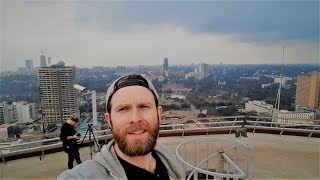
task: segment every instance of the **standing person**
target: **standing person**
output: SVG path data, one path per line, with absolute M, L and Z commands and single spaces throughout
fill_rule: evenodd
M 139 75 L 128 75 L 120 78 L 113 82 L 107 90 L 106 99 L 107 112 L 105 116 L 106 121 L 112 129 L 113 139 L 105 146 L 101 150 L 93 159 L 85 162 L 71 170 L 67 170 L 58 176 L 58 179 L 130 179 L 159 179 L 163 180 L 172 179 L 185 179 L 184 172 L 176 157 L 168 148 L 157 141 L 159 130 L 159 126 L 162 115 L 162 107 L 158 105 L 158 98 L 156 90 L 150 81 Z
M 77 132 L 74 128 L 75 124 L 77 124 L 79 120 L 75 115 L 73 115 L 62 125 L 61 129 L 60 138 L 63 144 L 64 151 L 68 154 L 68 168 L 71 169 L 73 168 L 73 162 L 75 159 L 77 163 L 80 164 L 81 162 L 79 151 L 79 145 L 77 144 L 77 140 L 80 139 L 80 134 L 77 134 Z

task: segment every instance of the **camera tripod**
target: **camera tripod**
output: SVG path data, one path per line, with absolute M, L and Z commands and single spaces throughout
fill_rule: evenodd
M 92 130 L 92 128 L 95 128 L 97 130 L 93 125 L 94 124 L 88 124 L 88 128 L 85 134 L 85 135 L 82 140 L 80 144 L 82 144 L 84 141 L 88 133 L 89 133 L 89 137 L 90 151 L 90 155 L 92 160 L 92 147 L 91 134 L 93 137 L 94 142 L 98 148 L 98 151 L 100 151 L 100 147 L 97 140 L 96 139 L 94 134 Z

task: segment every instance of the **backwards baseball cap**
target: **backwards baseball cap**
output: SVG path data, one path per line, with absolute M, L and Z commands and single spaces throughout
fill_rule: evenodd
M 109 87 L 106 94 L 106 111 L 109 112 L 111 108 L 110 105 L 110 101 L 112 97 L 113 94 L 118 90 L 125 87 L 132 86 L 141 86 L 146 88 L 150 90 L 154 96 L 155 98 L 155 102 L 157 107 L 158 105 L 158 96 L 156 90 L 151 82 L 142 76 L 140 75 L 133 74 L 131 75 L 126 75 L 119 78 L 114 81 Z

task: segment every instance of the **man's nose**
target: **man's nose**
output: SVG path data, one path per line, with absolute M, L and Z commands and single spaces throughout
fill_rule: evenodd
M 139 112 L 138 108 L 133 108 L 132 111 L 130 121 L 130 123 L 136 123 L 142 120 L 141 112 Z

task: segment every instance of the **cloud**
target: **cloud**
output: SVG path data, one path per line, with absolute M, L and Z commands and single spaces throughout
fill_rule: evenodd
M 33 59 L 35 68 L 39 63 L 39 54 L 44 48 L 46 57 L 50 57 L 55 61 L 63 59 L 67 65 L 74 65 L 78 67 L 131 65 L 160 65 L 164 57 L 168 57 L 170 64 L 188 64 L 202 62 L 213 64 L 217 64 L 221 61 L 225 64 L 245 64 L 278 63 L 282 56 L 282 45 L 286 45 L 286 56 L 285 63 L 318 63 L 319 57 L 319 41 L 312 38 L 312 17 L 310 22 L 299 20 L 295 23 L 287 24 L 301 25 L 309 35 L 298 35 L 297 31 L 294 35 L 286 34 L 284 29 L 277 31 L 277 23 L 252 23 L 259 20 L 245 20 L 241 14 L 247 12 L 242 9 L 241 2 L 238 8 L 234 5 L 226 9 L 235 13 L 235 15 L 226 12 L 222 5 L 214 7 L 209 6 L 212 2 L 203 2 L 199 3 L 191 2 L 185 3 L 169 2 L 161 3 L 157 2 L 149 3 L 136 2 L 132 3 L 124 2 L 108 2 L 100 1 L 78 2 L 68 1 L 49 3 L 44 2 L 4 1 L 4 10 L 1 18 L 3 26 L 3 44 L 0 70 L 13 69 L 25 66 L 25 59 Z M 304 27 L 302 23 L 311 24 Z M 293 27 L 292 31 L 296 31 L 295 25 Z M 263 19 L 272 19 L 270 16 Z M 252 22 L 251 27 L 246 27 Z
M 105 31 L 126 32 L 139 31 L 152 28 L 160 25 L 173 26 L 181 26 L 189 32 L 196 33 L 210 33 L 233 34 L 241 35 L 241 37 L 236 37 L 234 40 L 264 42 L 294 40 L 301 41 L 309 41 L 314 42 L 319 40 L 319 1 L 296 1 L 292 2 L 262 1 L 237 1 L 233 2 L 229 1 L 223 2 L 219 1 L 191 2 L 101 2 L 102 1 L 91 3 L 78 3 L 76 7 L 76 11 L 75 21 L 80 24 L 85 23 L 94 24 Z

